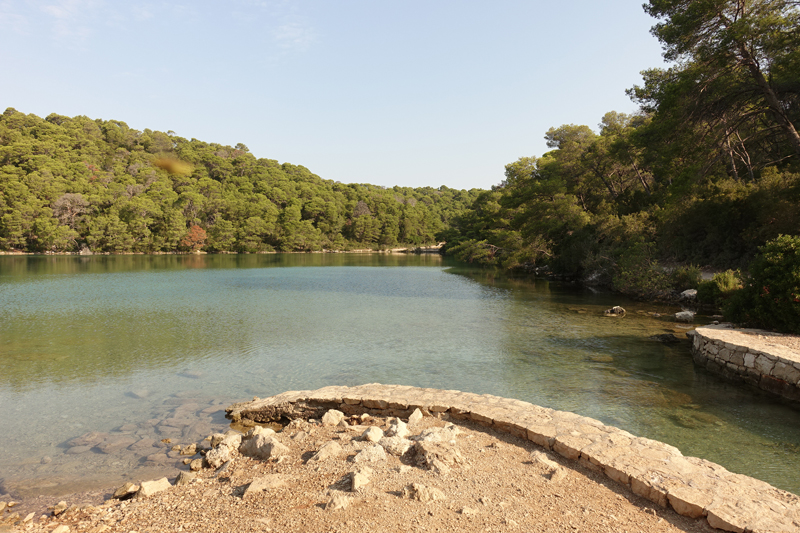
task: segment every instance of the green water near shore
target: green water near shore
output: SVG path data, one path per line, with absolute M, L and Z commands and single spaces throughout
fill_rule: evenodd
M 758 392 L 729 384 L 692 365 L 688 341 L 669 347 L 646 337 L 670 331 L 683 338 L 685 329 L 648 313 L 670 314 L 675 308 L 626 301 L 611 293 L 598 293 L 541 281 L 523 281 L 449 262 L 438 256 L 327 254 L 291 254 L 287 255 L 205 256 L 0 257 L 0 434 L 4 435 L 4 454 L 0 460 L 0 492 L 33 493 L 108 485 L 112 481 L 176 467 L 177 458 L 151 456 L 167 451 L 157 445 L 161 438 L 190 442 L 227 425 L 222 408 L 233 401 L 332 384 L 391 383 L 496 394 L 593 417 L 636 434 L 674 444 L 686 455 L 699 456 L 798 494 L 800 488 L 800 411 L 775 401 Z M 139 444 L 106 453 L 69 447 L 68 440 L 91 431 L 107 432 L 113 437 L 125 436 Z M 629 310 L 624 319 L 605 318 L 602 310 L 620 304 Z

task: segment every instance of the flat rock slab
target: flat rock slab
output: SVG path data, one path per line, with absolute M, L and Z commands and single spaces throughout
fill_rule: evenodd
M 337 409 L 348 415 L 368 413 L 408 418 L 417 408 L 422 414 L 445 413 L 454 419 L 468 420 L 524 438 L 558 454 L 601 472 L 638 495 L 685 516 L 704 517 L 715 527 L 728 531 L 786 532 L 800 530 L 800 497 L 750 477 L 732 473 L 719 465 L 695 457 L 684 457 L 678 449 L 665 443 L 639 437 L 599 421 L 572 413 L 545 408 L 518 400 L 470 393 L 394 385 L 370 384 L 354 387 L 331 386 L 313 391 L 290 391 L 268 398 L 233 405 L 227 408 L 228 416 L 235 420 L 247 419 L 262 423 L 288 418 L 319 418 L 330 409 Z

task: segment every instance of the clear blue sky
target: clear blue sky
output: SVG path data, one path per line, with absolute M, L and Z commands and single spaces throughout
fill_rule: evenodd
M 502 181 L 504 166 L 523 156 L 540 155 L 547 150 L 543 137 L 548 128 L 570 123 L 596 126 L 606 111 L 634 112 L 636 108 L 623 91 L 641 81 L 640 70 L 663 65 L 659 43 L 648 32 L 654 21 L 642 11 L 641 0 L 507 1 L 434 0 L 393 2 L 361 0 L 134 2 L 94 0 L 0 0 L 0 112 L 7 107 L 44 117 L 52 112 L 126 121 L 134 129 L 172 130 L 182 137 L 233 145 L 244 142 L 255 156 L 303 165 L 325 179 L 386 185 L 487 188 Z

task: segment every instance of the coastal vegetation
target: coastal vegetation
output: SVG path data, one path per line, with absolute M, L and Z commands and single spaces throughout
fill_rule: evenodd
M 479 192 L 441 188 L 382 187 L 368 184 L 344 184 L 320 178 L 304 167 L 255 157 L 243 143 L 234 147 L 183 138 L 171 132 L 132 129 L 124 122 L 49 114 L 45 119 L 8 108 L 0 117 L 0 249 L 33 252 L 149 253 L 182 251 L 243 252 L 337 250 L 415 246 L 435 241 L 435 236 L 472 203 Z
M 716 269 L 746 269 L 762 246 L 771 255 L 770 241 L 800 233 L 800 66 L 800 3 L 780 0 L 694 2 L 686 0 L 652 0 L 643 7 L 657 20 L 651 31 L 661 42 L 669 67 L 643 71 L 643 83 L 626 91 L 640 107 L 633 115 L 610 112 L 601 118 L 597 132 L 585 125 L 565 124 L 545 132 L 550 151 L 539 157 L 524 157 L 506 166 L 504 182 L 480 194 L 469 211 L 455 218 L 446 236 L 448 252 L 465 261 L 508 268 L 534 268 L 604 285 L 637 297 L 651 298 L 698 285 L 699 275 L 687 286 L 687 269 L 694 265 Z M 718 303 L 740 284 L 731 271 L 708 285 L 700 294 Z M 787 279 L 774 287 L 792 284 Z

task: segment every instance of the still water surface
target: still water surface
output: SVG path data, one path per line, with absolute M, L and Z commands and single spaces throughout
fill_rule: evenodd
M 649 312 L 672 313 L 675 309 L 625 301 L 610 293 L 596 293 L 542 281 L 522 281 L 448 262 L 440 257 L 336 254 L 241 256 L 0 257 L 0 428 L 4 451 L 0 458 L 0 491 L 26 495 L 91 489 L 174 469 L 180 458 L 163 456 L 162 438 L 185 444 L 227 427 L 222 408 L 230 402 L 292 390 L 380 382 L 495 394 L 592 417 L 636 434 L 674 444 L 686 455 L 699 456 L 800 494 L 800 411 L 773 401 L 757 392 L 725 383 L 692 364 L 688 342 L 668 347 L 646 337 L 672 331 L 681 338 L 686 330 Z M 90 432 L 126 446 L 102 451 L 70 440 Z M 603 318 L 603 309 L 621 304 L 629 310 L 624 319 Z

